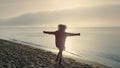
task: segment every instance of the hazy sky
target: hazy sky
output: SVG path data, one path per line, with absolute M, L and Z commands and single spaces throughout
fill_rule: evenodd
M 47 26 L 51 25 L 52 26 L 56 25 L 60 23 L 66 24 L 70 26 L 90 27 L 101 27 L 110 26 L 120 26 L 120 0 L 0 0 L 0 26 L 35 26 Z

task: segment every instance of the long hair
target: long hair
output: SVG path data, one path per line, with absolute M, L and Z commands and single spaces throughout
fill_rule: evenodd
M 67 28 L 66 25 L 60 24 L 58 26 L 59 30 L 62 30 L 63 31 Z

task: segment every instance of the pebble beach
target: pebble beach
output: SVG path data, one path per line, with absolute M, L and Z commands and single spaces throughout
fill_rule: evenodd
M 44 50 L 45 49 L 36 48 L 26 45 L 13 42 L 6 40 L 0 39 L 0 68 L 111 68 L 103 65 L 100 65 L 96 66 L 96 64 L 89 64 L 81 62 L 79 62 L 71 58 L 64 57 L 63 62 L 62 60 L 62 65 L 60 65 L 56 62 L 54 61 L 56 57 L 56 54 L 55 54 L 50 51 Z

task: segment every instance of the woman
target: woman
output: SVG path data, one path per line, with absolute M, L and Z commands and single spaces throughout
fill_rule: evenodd
M 65 45 L 66 37 L 69 36 L 80 36 L 80 33 L 69 33 L 65 32 L 66 28 L 66 25 L 61 24 L 59 25 L 58 26 L 58 30 L 56 31 L 51 32 L 53 31 L 43 31 L 43 33 L 55 35 L 55 40 L 56 46 L 59 50 L 56 60 L 56 63 L 58 60 L 60 65 L 61 65 L 62 57 L 62 53 L 64 49 L 65 51 Z

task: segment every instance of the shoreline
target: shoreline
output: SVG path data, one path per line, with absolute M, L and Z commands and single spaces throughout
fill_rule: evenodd
M 19 43 L 12 41 L 0 39 L 0 52 L 3 54 L 0 54 L 0 55 L 2 59 L 0 61 L 0 66 L 9 66 L 7 67 L 15 66 L 19 68 L 21 68 L 20 66 L 24 66 L 22 68 L 25 67 L 31 66 L 33 68 L 49 68 L 47 67 L 52 68 L 82 68 L 80 67 L 85 68 L 85 67 L 92 68 L 110 68 L 110 67 L 94 62 L 89 61 L 80 59 L 77 62 L 75 59 L 67 57 L 64 57 L 64 58 L 63 62 L 62 67 L 58 67 L 60 66 L 57 64 L 55 64 L 50 67 L 49 66 L 54 62 L 52 61 L 56 58 L 56 54 L 55 54 L 52 52 L 44 49 L 31 46 L 30 46 L 26 44 Z M 3 61 L 3 59 L 4 59 L 7 58 L 6 61 Z M 4 54 L 7 57 L 3 57 Z M 17 64 L 16 64 L 13 62 L 17 62 Z M 13 63 L 15 64 L 14 65 L 12 64 L 13 65 L 10 64 Z

